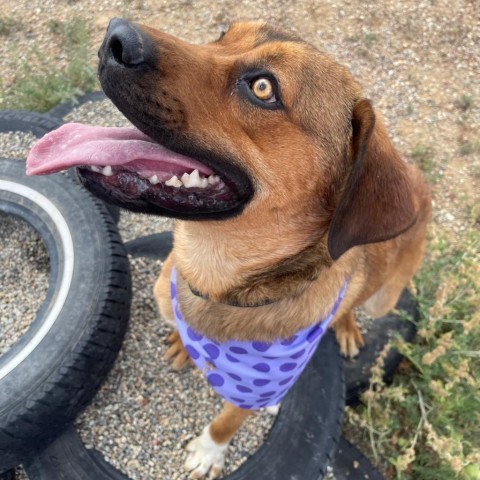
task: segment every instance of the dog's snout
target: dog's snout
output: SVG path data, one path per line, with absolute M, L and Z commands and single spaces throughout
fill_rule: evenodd
M 110 21 L 107 31 L 103 46 L 105 57 L 124 67 L 131 68 L 147 63 L 152 54 L 150 44 L 145 36 L 136 26 L 124 19 L 115 18 Z

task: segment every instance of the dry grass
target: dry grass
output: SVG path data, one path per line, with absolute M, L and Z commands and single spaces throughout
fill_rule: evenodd
M 430 251 L 425 263 L 415 282 L 421 317 L 416 340 L 410 345 L 398 338 L 389 348 L 393 345 L 404 354 L 405 359 L 392 384 L 387 386 L 382 381 L 383 354 L 379 358 L 372 370 L 371 387 L 362 396 L 363 406 L 347 410 L 346 433 L 362 445 L 390 478 L 424 480 L 449 480 L 454 478 L 479 479 L 480 453 L 478 446 L 478 433 L 480 429 L 480 377 L 480 352 L 477 345 L 480 334 L 480 237 L 477 228 L 472 226 L 467 232 L 461 244 L 453 245 L 435 228 L 431 228 Z

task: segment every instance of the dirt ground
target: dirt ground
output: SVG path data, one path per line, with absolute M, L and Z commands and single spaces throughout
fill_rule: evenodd
M 37 53 L 57 63 L 67 62 L 62 53 L 61 37 L 52 28 L 52 22 L 66 22 L 76 17 L 85 18 L 91 29 L 91 51 L 92 65 L 96 63 L 96 54 L 110 17 L 120 16 L 164 30 L 193 43 L 202 43 L 216 39 L 229 22 L 238 19 L 265 19 L 292 30 L 317 47 L 328 52 L 340 63 L 347 65 L 363 86 L 365 94 L 384 117 L 395 145 L 407 161 L 419 163 L 431 185 L 434 202 L 432 228 L 447 235 L 452 242 L 461 242 L 468 225 L 474 222 L 480 227 L 480 10 L 477 0 L 370 0 L 366 1 L 346 0 L 270 0 L 258 1 L 157 0 L 17 0 L 0 0 L 0 50 L 2 81 L 7 86 L 15 81 L 22 61 L 36 62 L 30 47 L 35 46 Z

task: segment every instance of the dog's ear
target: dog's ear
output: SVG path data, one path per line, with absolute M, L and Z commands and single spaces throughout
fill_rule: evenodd
M 395 151 L 383 125 L 375 120 L 375 115 L 370 101 L 362 98 L 354 107 L 352 117 L 352 138 L 353 166 L 342 196 L 333 216 L 328 235 L 328 249 L 332 258 L 336 260 L 349 249 L 357 245 L 379 242 L 393 238 L 407 229 L 414 223 L 416 216 L 415 201 L 408 175 L 407 166 Z

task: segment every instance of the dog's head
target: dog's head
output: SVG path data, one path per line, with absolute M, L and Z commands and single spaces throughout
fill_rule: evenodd
M 115 166 L 103 176 L 97 167 L 79 169 L 85 185 L 99 196 L 129 209 L 187 219 L 220 220 L 240 215 L 263 218 L 265 223 L 278 221 L 278 212 L 284 212 L 294 224 L 308 223 L 316 226 L 319 237 L 328 231 L 330 256 L 337 258 L 352 246 L 391 238 L 407 228 L 414 221 L 415 211 L 404 164 L 397 156 L 382 126 L 377 123 L 370 103 L 362 98 L 359 87 L 345 68 L 294 35 L 260 22 L 236 22 L 214 42 L 204 45 L 192 45 L 160 31 L 115 18 L 110 24 L 99 52 L 99 76 L 104 91 L 125 116 L 144 134 L 165 147 L 156 164 L 145 160 L 145 149 L 126 164 Z

